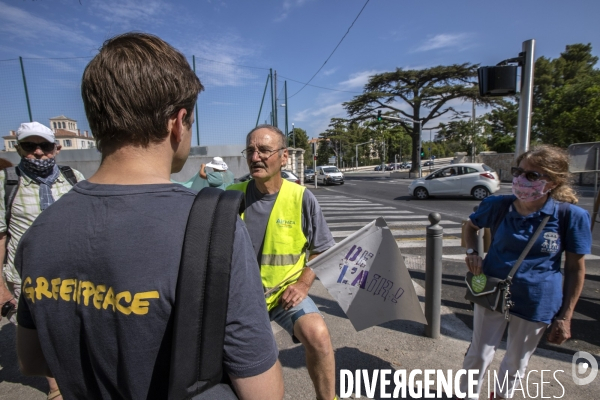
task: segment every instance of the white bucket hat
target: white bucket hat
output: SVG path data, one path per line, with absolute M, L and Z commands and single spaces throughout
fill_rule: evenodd
M 209 163 L 205 165 L 208 167 L 215 168 L 221 170 L 227 170 L 228 168 L 227 164 L 225 163 L 221 157 L 214 157 L 212 161 Z
M 44 125 L 37 122 L 31 122 L 29 123 L 22 123 L 18 129 L 16 135 L 17 141 L 21 141 L 26 138 L 30 136 L 38 136 L 43 138 L 49 142 L 54 143 L 55 141 L 55 136 L 53 131 Z

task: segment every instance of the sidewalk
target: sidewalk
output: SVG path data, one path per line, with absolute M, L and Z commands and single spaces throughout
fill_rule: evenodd
M 471 330 L 446 307 L 442 306 L 442 316 L 441 320 L 442 334 L 439 339 L 430 339 L 423 335 L 423 325 L 407 321 L 394 321 L 362 331 L 356 332 L 337 304 L 327 292 L 320 282 L 316 281 L 311 290 L 311 296 L 322 312 L 330 330 L 336 358 L 336 392 L 340 391 L 339 383 L 340 369 L 352 370 L 367 369 L 370 376 L 375 369 L 406 370 L 408 376 L 413 369 L 436 369 L 458 371 L 461 367 L 462 360 L 470 342 Z M 576 386 L 571 377 L 571 356 L 553 351 L 538 349 L 530 361 L 528 371 L 531 371 L 529 382 L 529 396 L 523 397 L 520 391 L 515 393 L 515 398 L 540 398 L 541 370 L 551 371 L 544 374 L 544 397 L 578 400 L 596 399 L 600 390 L 600 377 L 587 386 Z M 46 383 L 44 378 L 25 378 L 18 372 L 14 347 L 15 327 L 3 320 L 0 325 L 0 399 L 45 400 Z M 294 344 L 288 334 L 276 325 L 273 328 L 280 351 L 279 358 L 284 369 L 285 399 L 294 400 L 314 400 L 315 396 L 312 384 L 305 366 L 303 346 Z M 497 352 L 490 370 L 497 370 L 505 351 L 505 342 Z M 415 287 L 420 300 L 424 302 L 424 289 L 415 283 Z M 374 398 L 380 399 L 380 388 L 378 383 Z M 487 393 L 487 380 L 483 381 L 483 391 Z M 367 398 L 363 387 L 361 398 Z M 389 394 L 393 389 L 393 382 L 388 388 Z M 483 392 L 479 399 L 488 399 Z
M 406 370 L 408 375 L 412 369 L 436 369 L 456 371 L 461 368 L 462 360 L 471 340 L 471 331 L 446 307 L 442 306 L 442 315 L 441 320 L 442 334 L 439 339 L 431 339 L 424 336 L 422 325 L 408 321 L 394 321 L 359 332 L 356 332 L 337 304 L 329 295 L 320 282 L 316 281 L 311 290 L 311 296 L 323 313 L 331 334 L 336 360 L 336 390 L 339 394 L 340 369 L 347 369 L 353 372 L 358 369 L 367 369 L 370 375 L 376 369 Z M 544 373 L 544 397 L 583 400 L 598 398 L 600 386 L 600 376 L 588 386 L 576 386 L 571 377 L 571 355 L 538 349 L 530 361 L 528 371 L 532 371 L 529 381 L 529 396 L 525 390 L 526 397 L 522 396 L 520 390 L 515 393 L 515 399 L 530 398 L 541 398 L 540 390 L 540 370 L 553 371 Z M 311 382 L 303 362 L 304 352 L 301 346 L 293 344 L 287 333 L 275 326 L 276 336 L 280 350 L 280 360 L 284 368 L 284 377 L 286 390 L 285 399 L 296 400 L 313 400 L 315 397 Z M 505 343 L 501 344 L 490 370 L 497 370 L 505 350 Z M 420 285 L 414 284 L 420 299 L 424 302 L 424 290 Z M 487 392 L 487 380 L 483 381 L 483 391 Z M 375 399 L 381 398 L 378 384 Z M 483 392 L 479 399 L 489 399 Z M 361 398 L 366 398 L 364 385 Z M 552 375 L 555 371 L 559 384 Z

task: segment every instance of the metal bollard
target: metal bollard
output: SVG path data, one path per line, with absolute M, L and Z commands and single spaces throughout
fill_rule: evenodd
M 428 324 L 425 328 L 425 335 L 435 339 L 439 338 L 440 334 L 440 317 L 441 299 L 442 277 L 442 267 L 443 229 L 439 224 L 441 217 L 439 213 L 430 213 L 428 217 L 431 225 L 427 227 L 426 234 L 426 267 L 425 290 L 425 315 Z
M 484 229 L 479 229 L 477 235 L 477 251 L 480 256 L 483 257 L 484 253 Z M 477 211 L 478 207 L 479 206 L 475 206 L 473 209 L 474 212 Z

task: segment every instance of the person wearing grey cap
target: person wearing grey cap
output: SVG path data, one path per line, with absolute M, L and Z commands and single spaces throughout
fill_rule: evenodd
M 55 142 L 54 132 L 43 124 L 36 122 L 22 123 L 16 132 L 17 144 L 16 149 L 21 158 L 17 167 L 10 167 L 0 171 L 0 200 L 0 222 L 0 259 L 5 260 L 3 272 L 0 276 L 0 302 L 2 309 L 0 320 L 4 316 L 16 324 L 16 308 L 21 291 L 21 279 L 15 268 L 15 256 L 20 239 L 41 213 L 59 198 L 68 192 L 76 182 L 86 179 L 81 173 L 68 167 L 56 165 L 56 157 L 62 147 Z M 48 378 L 50 389 L 49 399 L 56 399 L 60 394 L 56 382 L 53 378 Z

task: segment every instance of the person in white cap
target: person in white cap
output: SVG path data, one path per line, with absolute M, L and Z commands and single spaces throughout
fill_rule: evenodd
M 75 183 L 85 179 L 81 173 L 66 166 L 57 166 L 55 158 L 62 147 L 55 142 L 54 131 L 37 122 L 21 123 L 16 133 L 17 142 L 16 150 L 22 159 L 17 167 L 10 167 L 0 172 L 0 200 L 0 220 L 0 259 L 7 261 L 3 268 L 3 274 L 0 274 L 0 303 L 3 307 L 0 319 L 4 316 L 16 325 L 16 308 L 21 291 L 21 279 L 15 268 L 15 257 L 18 245 L 23 235 L 42 212 L 63 195 L 70 191 Z M 49 399 L 56 399 L 60 394 L 56 381 L 52 378 L 47 378 L 50 386 Z
M 228 170 L 228 167 L 221 157 L 214 157 L 212 161 L 207 164 L 202 164 L 200 169 L 199 176 L 203 179 L 207 180 L 210 187 L 216 187 L 224 190 L 230 185 L 234 183 L 234 176 L 232 172 Z M 212 168 L 214 172 L 206 172 L 206 167 Z

